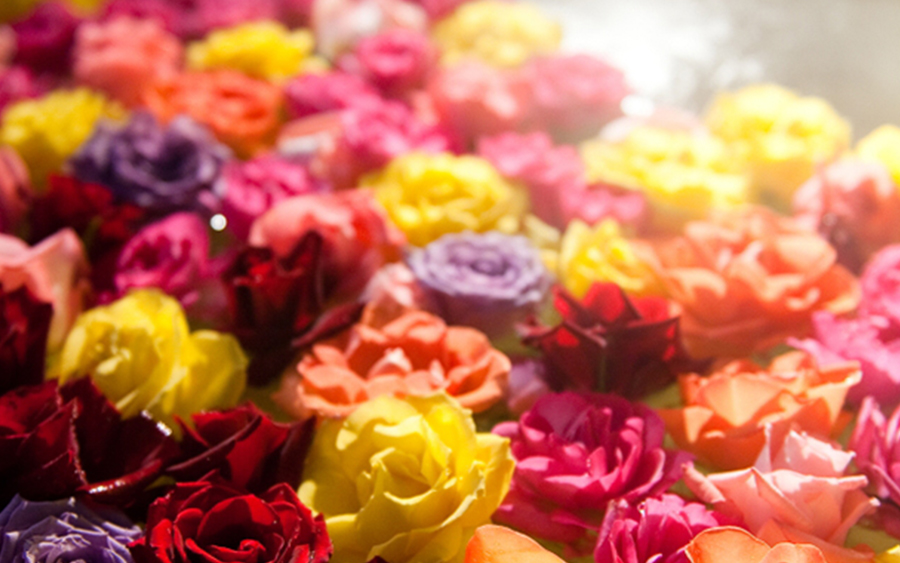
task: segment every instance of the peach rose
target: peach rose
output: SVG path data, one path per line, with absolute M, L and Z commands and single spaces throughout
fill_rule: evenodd
M 283 98 L 280 88 L 265 81 L 256 80 L 238 72 L 227 70 L 205 72 L 187 72 L 158 82 L 145 93 L 145 102 L 151 111 L 161 120 L 167 122 L 179 114 L 185 114 L 197 121 L 210 127 L 220 141 L 230 146 L 242 158 L 248 158 L 273 145 L 281 122 Z
M 679 385 L 685 407 L 680 409 L 661 409 L 659 413 L 676 443 L 682 448 L 694 453 L 700 462 L 719 469 L 736 469 L 750 466 L 766 444 L 766 426 L 770 424 L 777 443 L 793 426 L 814 435 L 826 437 L 840 430 L 839 417 L 848 390 L 861 380 L 860 368 L 855 362 L 819 367 L 811 356 L 803 352 L 791 352 L 776 357 L 768 368 L 762 368 L 746 359 L 729 363 L 709 377 L 690 374 L 679 377 Z
M 477 412 L 484 411 L 503 397 L 511 365 L 507 357 L 492 347 L 485 335 L 471 328 L 448 326 L 439 318 L 426 312 L 410 310 L 391 320 L 369 315 L 341 335 L 314 345 L 297 366 L 285 374 L 279 391 L 274 398 L 285 411 L 298 418 L 314 415 L 334 417 L 347 416 L 361 403 L 380 395 L 391 395 L 398 397 L 427 395 L 442 389 L 458 400 L 462 406 Z
M 695 356 L 728 356 L 741 357 L 782 342 L 788 336 L 804 335 L 811 330 L 811 314 L 819 309 L 838 314 L 852 311 L 860 300 L 859 284 L 852 274 L 837 262 L 836 250 L 813 231 L 802 228 L 797 222 L 765 209 L 752 207 L 729 213 L 718 214 L 708 221 L 691 222 L 685 226 L 683 236 L 659 242 L 655 248 L 658 271 L 669 297 L 684 309 L 681 325 L 687 348 Z
M 687 559 L 692 563 L 824 563 L 828 562 L 821 551 L 813 545 L 782 542 L 772 546 L 742 529 L 735 527 L 720 527 L 709 529 L 697 535 L 686 548 Z
M 81 242 L 73 230 L 65 229 L 31 247 L 16 237 L 0 234 L 0 285 L 6 291 L 12 291 L 24 285 L 39 299 L 53 305 L 54 313 L 48 338 L 48 350 L 53 351 L 60 347 L 77 316 L 81 313 L 85 298 L 90 289 L 87 277 L 89 265 Z

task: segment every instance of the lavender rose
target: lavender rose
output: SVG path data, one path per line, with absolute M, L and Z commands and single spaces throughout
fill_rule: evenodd
M 161 126 L 149 113 L 139 112 L 134 114 L 129 123 L 122 128 L 109 124 L 99 126 L 95 133 L 72 159 L 71 164 L 75 176 L 80 180 L 104 185 L 121 201 L 135 204 L 153 214 L 165 214 L 172 211 L 202 208 L 212 197 L 210 191 L 219 177 L 221 168 L 230 155 L 228 149 L 217 143 L 206 129 L 186 117 L 178 117 L 166 126 Z
M 543 298 L 550 284 L 550 279 L 537 251 L 526 238 L 493 232 L 479 234 L 466 232 L 446 235 L 421 249 L 414 250 L 407 261 L 418 282 L 433 297 L 440 316 L 450 324 L 472 326 L 492 336 L 502 335 L 512 329 L 514 323 L 532 313 Z
M 133 563 L 127 545 L 141 536 L 141 531 L 122 514 L 110 509 L 92 508 L 74 499 L 50 502 L 31 502 L 16 496 L 0 514 L 0 563 L 41 563 L 47 561 L 74 561 L 112 563 Z

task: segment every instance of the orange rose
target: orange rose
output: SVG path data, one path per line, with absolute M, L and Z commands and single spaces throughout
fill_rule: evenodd
M 768 368 L 762 368 L 746 359 L 729 363 L 709 377 L 690 374 L 679 377 L 680 390 L 685 407 L 681 409 L 662 409 L 658 411 L 678 446 L 695 454 L 700 462 L 718 469 L 728 470 L 746 468 L 753 464 L 766 442 L 766 426 L 771 425 L 773 440 L 779 445 L 792 427 L 814 436 L 827 437 L 841 430 L 840 413 L 848 390 L 862 379 L 858 363 L 851 362 L 820 368 L 811 356 L 803 352 L 791 352 L 776 357 Z
M 478 527 L 466 547 L 464 563 L 564 563 L 564 561 L 529 537 L 505 527 L 489 524 Z
M 794 221 L 762 208 L 748 208 L 737 212 L 715 216 L 707 222 L 691 222 L 686 225 L 683 236 L 661 242 L 656 247 L 657 268 L 669 298 L 683 307 L 681 326 L 687 348 L 695 356 L 728 356 L 741 357 L 782 342 L 786 337 L 802 335 L 811 329 L 811 313 L 820 309 L 840 314 L 853 310 L 859 302 L 859 285 L 851 273 L 836 263 L 836 250 L 814 232 L 803 228 Z
M 697 535 L 685 549 L 690 563 L 827 563 L 827 559 L 818 547 L 808 544 L 784 542 L 771 546 L 744 530 L 736 527 L 721 527 L 706 530 Z
M 222 70 L 210 72 L 187 72 L 158 82 L 145 93 L 145 101 L 150 110 L 162 121 L 170 120 L 179 114 L 186 114 L 211 128 L 218 138 L 233 149 L 241 158 L 247 158 L 273 145 L 281 122 L 282 94 L 279 88 L 267 82 L 253 79 L 235 71 Z
M 298 366 L 285 375 L 275 401 L 289 414 L 301 418 L 314 414 L 335 417 L 347 416 L 361 403 L 377 396 L 389 394 L 397 397 L 427 395 L 442 389 L 457 399 L 462 406 L 477 412 L 485 410 L 503 397 L 511 364 L 508 358 L 492 347 L 485 335 L 473 329 L 446 325 L 440 318 L 422 311 L 409 310 L 392 319 L 386 319 L 378 314 L 367 314 L 362 321 L 336 337 L 317 344 L 302 359 Z

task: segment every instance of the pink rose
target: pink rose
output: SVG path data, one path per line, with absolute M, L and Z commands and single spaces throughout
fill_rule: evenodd
M 522 70 L 531 92 L 535 125 L 551 131 L 554 137 L 576 141 L 595 135 L 608 122 L 621 115 L 620 103 L 630 92 L 622 71 L 597 58 L 587 55 L 538 57 L 531 60 Z
M 830 563 L 858 561 L 868 561 L 872 555 L 842 547 L 849 529 L 862 517 L 874 511 L 879 503 L 864 492 L 868 480 L 863 475 L 843 476 L 854 455 L 836 449 L 827 443 L 791 431 L 777 451 L 772 447 L 771 438 L 753 466 L 746 469 L 704 476 L 690 465 L 686 467 L 685 482 L 701 501 L 711 504 L 714 509 L 727 516 L 743 521 L 751 532 L 770 545 L 782 542 L 810 543 L 820 548 Z
M 40 300 L 53 304 L 54 314 L 49 333 L 48 350 L 52 351 L 61 346 L 70 328 L 81 311 L 90 288 L 88 280 L 88 264 L 81 241 L 73 231 L 65 229 L 31 247 L 16 237 L 0 234 L 0 284 L 6 292 L 13 291 L 24 285 Z
M 156 81 L 177 74 L 182 60 L 183 50 L 179 39 L 168 32 L 157 21 L 123 16 L 111 20 L 83 24 L 77 32 L 74 53 L 74 74 L 77 80 L 90 87 L 104 92 L 130 106 L 139 105 L 145 90 Z
M 649 210 L 646 198 L 641 192 L 602 183 L 588 185 L 585 189 L 564 190 L 560 195 L 563 220 L 565 225 L 574 219 L 579 219 L 590 225 L 595 224 L 607 218 L 612 218 L 622 225 L 626 226 L 634 232 L 640 233 L 645 230 L 649 217 Z
M 27 168 L 16 152 L 12 148 L 0 146 L 0 233 L 10 233 L 15 231 L 25 217 L 31 206 L 32 196 L 31 184 Z
M 840 262 L 853 271 L 859 271 L 868 256 L 883 246 L 900 240 L 900 232 L 896 228 L 900 220 L 900 194 L 888 171 L 883 165 L 859 160 L 844 159 L 821 169 L 794 193 L 793 208 L 797 219 L 812 230 L 816 230 L 834 246 L 838 252 Z
M 423 32 L 427 31 L 428 19 L 423 9 L 415 4 L 402 0 L 318 0 L 313 4 L 312 17 L 312 27 L 315 34 L 318 51 L 329 59 L 334 60 L 343 53 L 352 50 L 361 39 L 392 29 L 400 28 Z
M 892 323 L 900 325 L 900 243 L 883 248 L 871 258 L 860 278 L 862 293 L 862 299 L 860 303 L 860 315 L 881 315 L 887 317 Z
M 342 70 L 360 76 L 375 86 L 384 94 L 391 97 L 401 97 L 413 90 L 421 88 L 437 62 L 438 56 L 437 50 L 426 35 L 406 29 L 398 28 L 361 40 L 353 51 L 341 57 L 338 64 Z
M 863 402 L 859 411 L 855 428 L 849 442 L 849 448 L 856 453 L 855 464 L 869 479 L 869 489 L 879 498 L 886 502 L 879 508 L 878 519 L 884 530 L 896 537 L 900 537 L 900 511 L 897 507 L 900 503 L 900 407 L 896 408 L 888 419 L 883 413 L 875 397 L 867 397 Z
M 203 37 L 216 29 L 230 27 L 250 21 L 269 20 L 276 20 L 280 11 L 280 0 L 192 0 L 189 11 L 182 19 L 182 34 L 188 37 Z
M 245 240 L 249 234 L 251 223 L 279 202 L 294 196 L 318 192 L 324 188 L 312 176 L 305 166 L 274 155 L 264 155 L 249 161 L 231 161 L 224 169 L 222 183 L 224 190 L 221 203 L 221 212 L 226 217 L 228 229 L 240 239 Z
M 292 117 L 298 119 L 321 113 L 344 109 L 378 102 L 380 97 L 376 89 L 360 77 L 343 72 L 330 72 L 321 74 L 313 73 L 299 76 L 291 80 L 285 87 L 285 98 L 287 107 Z
M 7 68 L 0 68 L 0 113 L 9 105 L 20 100 L 39 97 L 47 90 L 47 80 L 38 79 L 29 67 L 15 65 Z
M 323 250 L 326 296 L 350 297 L 361 291 L 379 268 L 386 263 L 398 260 L 406 238 L 390 222 L 369 191 L 349 191 L 330 194 L 296 196 L 280 202 L 254 222 L 250 230 L 249 243 L 254 246 L 269 246 L 279 258 L 288 256 L 302 237 L 309 231 L 315 230 L 325 239 Z

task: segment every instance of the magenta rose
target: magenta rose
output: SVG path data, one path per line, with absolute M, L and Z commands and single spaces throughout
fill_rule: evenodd
M 510 525 L 538 538 L 567 544 L 574 553 L 585 554 L 594 548 L 595 535 L 610 501 L 621 500 L 633 504 L 664 491 L 681 477 L 681 465 L 691 458 L 687 453 L 663 449 L 665 426 L 661 419 L 649 408 L 613 395 L 566 392 L 543 396 L 516 422 L 504 422 L 494 427 L 494 433 L 509 438 L 516 465 L 509 493 L 493 517 L 496 521 Z
M 291 116 L 296 119 L 331 111 L 341 110 L 377 102 L 380 98 L 378 91 L 361 77 L 344 72 L 311 73 L 299 76 L 288 82 L 284 89 L 286 105 Z
M 896 537 L 900 537 L 900 405 L 886 418 L 875 397 L 867 397 L 862 403 L 857 416 L 856 425 L 847 447 L 855 453 L 855 464 L 869 479 L 868 491 L 883 501 L 876 517 L 877 521 L 887 532 Z
M 13 24 L 12 28 L 16 36 L 16 53 L 15 62 L 38 72 L 64 73 L 69 69 L 71 61 L 71 52 L 75 38 L 75 34 L 80 22 L 62 2 L 46 2 L 38 5 L 29 17 Z
M 356 45 L 354 50 L 339 59 L 339 67 L 346 72 L 359 76 L 375 86 L 384 94 L 391 97 L 402 97 L 413 90 L 422 88 L 438 59 L 438 51 L 425 34 L 405 29 L 398 28 L 370 37 L 364 38 Z
M 860 278 L 862 293 L 862 299 L 860 303 L 860 314 L 865 315 L 883 315 L 893 323 L 900 325 L 900 244 L 885 247 L 875 254 L 866 266 Z
M 38 300 L 25 286 L 13 291 L 6 291 L 0 283 L 0 395 L 20 386 L 38 384 L 44 379 L 47 338 L 53 313 L 53 305 Z

